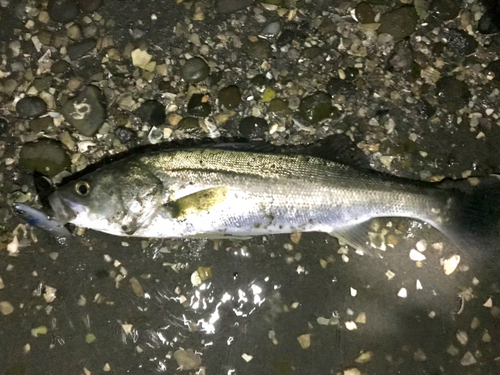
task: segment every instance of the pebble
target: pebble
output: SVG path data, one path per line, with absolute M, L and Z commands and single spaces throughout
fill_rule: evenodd
M 211 112 L 211 108 L 210 104 L 207 99 L 207 97 L 203 94 L 193 94 L 190 99 L 187 106 L 187 111 L 191 116 L 204 117 L 208 116 Z
M 93 85 L 88 85 L 77 97 L 67 102 L 63 107 L 61 111 L 67 121 L 76 128 L 79 133 L 86 136 L 90 136 L 94 135 L 104 122 L 106 118 L 106 114 L 105 99 L 100 89 Z
M 30 128 L 33 132 L 37 133 L 46 131 L 47 130 L 53 125 L 53 121 L 52 117 L 48 116 L 40 118 L 38 118 L 31 121 L 30 122 Z
M 37 35 L 38 38 L 40 42 L 41 43 L 46 46 L 49 46 L 52 40 L 53 35 L 50 31 L 46 30 L 41 30 Z
M 121 143 L 127 143 L 134 139 L 136 135 L 134 131 L 128 128 L 122 127 L 117 127 L 114 132 L 115 135 Z
M 14 308 L 12 304 L 10 302 L 6 301 L 1 301 L 0 304 L 0 311 L 3 315 L 7 315 L 11 314 L 14 310 Z
M 352 96 L 356 90 L 356 86 L 351 82 L 347 80 L 343 80 L 339 78 L 333 78 L 328 81 L 326 89 L 328 93 L 332 96 L 337 95 L 341 95 Z
M 299 107 L 299 111 L 302 117 L 312 123 L 316 123 L 331 116 L 334 112 L 334 108 L 331 102 L 331 96 L 323 92 L 318 92 L 307 97 L 302 100 Z
M 48 12 L 51 19 L 57 22 L 63 23 L 67 23 L 73 21 L 78 17 L 80 10 L 77 0 L 49 0 L 47 7 Z
M 462 56 L 466 56 L 471 54 L 475 52 L 477 47 L 478 47 L 478 43 L 474 37 L 466 33 L 465 31 L 457 29 L 449 29 L 445 35 L 447 41 L 446 45 L 449 51 L 457 55 Z
M 82 38 L 82 32 L 81 28 L 78 24 L 74 24 L 67 28 L 67 35 L 70 39 L 74 40 L 78 40 Z
M 201 130 L 198 119 L 193 117 L 185 117 L 178 123 L 177 128 L 181 130 L 185 131 L 189 133 L 194 132 L 201 131 Z
M 71 163 L 70 158 L 65 151 L 64 148 L 60 142 L 48 139 L 42 139 L 36 142 L 31 142 L 24 144 L 20 152 L 19 159 L 19 164 L 30 171 L 36 171 L 52 177 L 65 170 L 69 170 Z
M 0 116 L 0 135 L 4 134 L 8 131 L 9 127 L 9 123 L 6 117 Z
M 500 82 L 500 60 L 496 60 L 491 62 L 487 65 L 486 70 L 494 75 L 493 80 L 493 81 Z
M 181 75 L 182 79 L 190 83 L 196 83 L 204 80 L 208 77 L 210 73 L 210 69 L 207 63 L 202 59 L 198 57 L 194 57 L 186 61 L 186 62 L 182 68 Z
M 173 356 L 179 367 L 182 367 L 182 370 L 194 370 L 199 368 L 202 364 L 202 360 L 200 356 L 195 353 L 192 349 L 185 350 L 181 349 L 174 352 Z
M 17 102 L 16 106 L 16 110 L 20 117 L 26 118 L 35 117 L 39 117 L 47 112 L 47 105 L 44 100 L 38 97 L 27 97 L 23 98 Z
M 70 58 L 71 60 L 75 60 L 85 55 L 93 50 L 96 46 L 96 40 L 92 39 L 88 39 L 72 44 L 67 47 L 67 54 Z
M 51 67 L 51 72 L 55 74 L 62 74 L 67 72 L 70 66 L 70 65 L 67 61 L 63 60 L 58 60 L 60 61 L 56 61 Z
M 233 13 L 246 8 L 254 3 L 254 0 L 215 0 L 215 8 L 218 13 L 224 14 Z
M 249 116 L 242 119 L 239 124 L 239 131 L 242 136 L 249 139 L 263 137 L 265 132 L 269 127 L 268 122 L 263 118 L 256 117 L 252 116 Z
M 98 9 L 102 6 L 103 2 L 103 0 L 78 0 L 80 7 L 84 12 L 89 13 L 95 12 Z
M 33 84 L 38 91 L 40 92 L 48 90 L 51 87 L 52 83 L 52 77 L 50 76 L 42 76 L 44 77 L 39 77 L 34 80 L 33 83 Z
M 417 24 L 418 16 L 414 7 L 412 6 L 403 6 L 383 14 L 380 19 L 380 26 L 377 31 L 380 35 L 386 33 L 391 35 L 395 41 L 398 41 L 413 34 Z
M 275 22 L 269 23 L 263 30 L 261 34 L 264 36 L 274 36 L 278 34 L 281 28 L 281 26 L 279 22 L 277 21 Z
M 276 44 L 280 47 L 284 46 L 290 43 L 294 40 L 295 35 L 294 31 L 293 31 L 289 29 L 285 29 L 279 36 L 276 42 Z
M 275 98 L 269 102 L 268 111 L 278 113 L 282 112 L 289 113 L 291 112 L 290 108 L 288 107 L 288 103 L 284 100 L 283 99 Z
M 402 40 L 397 42 L 395 46 L 393 51 L 389 57 L 388 62 L 389 66 L 395 71 L 400 72 L 407 72 L 412 68 L 413 64 L 413 51 L 410 44 L 409 40 Z
M 455 78 L 450 76 L 439 79 L 436 83 L 436 93 L 439 104 L 450 113 L 454 113 L 468 104 L 471 94 L 466 85 L 463 81 L 460 81 Z
M 226 87 L 219 92 L 218 99 L 221 105 L 228 109 L 234 109 L 240 104 L 241 100 L 241 93 L 239 87 L 235 85 Z
M 357 20 L 362 24 L 367 24 L 374 23 L 376 14 L 372 7 L 369 3 L 365 2 L 359 2 L 355 8 L 355 15 Z
M 153 126 L 160 126 L 165 124 L 166 120 L 166 116 L 165 109 L 164 105 L 159 102 L 155 100 L 147 100 L 137 109 L 135 113 L 137 117 L 141 119 L 143 123 L 146 123 Z
M 460 9 L 460 5 L 454 0 L 433 0 L 430 5 L 429 10 L 432 15 L 438 19 L 444 21 L 450 20 L 455 18 L 458 16 Z
M 246 52 L 249 57 L 256 60 L 267 60 L 271 55 L 271 47 L 270 43 L 265 40 L 260 39 L 255 42 L 249 42 L 246 47 Z

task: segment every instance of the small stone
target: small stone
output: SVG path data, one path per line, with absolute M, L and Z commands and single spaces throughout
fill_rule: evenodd
M 60 143 L 56 141 L 48 139 L 42 139 L 38 141 L 24 144 L 20 152 L 19 164 L 30 171 L 37 171 L 52 177 L 65 170 L 70 170 L 71 162 L 69 157 Z
M 343 80 L 339 78 L 333 78 L 328 81 L 327 86 L 327 91 L 331 96 L 340 95 L 352 96 L 356 90 L 356 86 L 351 82 L 347 80 Z
M 403 6 L 383 14 L 380 19 L 380 26 L 377 30 L 379 34 L 384 34 L 386 33 L 391 35 L 395 41 L 398 41 L 413 34 L 417 24 L 418 16 L 414 7 L 412 6 Z
M 75 20 L 78 16 L 80 11 L 78 3 L 76 0 L 49 0 L 47 7 L 48 12 L 51 19 L 57 22 L 63 23 L 67 23 Z
M 363 2 L 358 3 L 356 7 L 355 8 L 355 15 L 357 20 L 362 24 L 367 24 L 374 23 L 376 14 L 375 12 L 369 3 L 363 1 Z
M 104 122 L 106 118 L 105 98 L 100 89 L 92 85 L 88 85 L 77 97 L 67 102 L 63 107 L 61 112 L 69 123 L 76 128 L 79 133 L 86 136 L 90 136 L 94 135 Z
M 72 24 L 67 30 L 67 34 L 70 39 L 74 40 L 78 40 L 82 38 L 82 32 L 81 27 L 77 24 Z
M 343 371 L 343 375 L 361 375 L 361 371 L 359 369 L 355 368 L 350 368 Z
M 183 370 L 195 370 L 197 369 L 202 365 L 202 358 L 191 349 L 185 350 L 181 349 L 174 352 L 173 356 L 178 365 Z
M 500 82 L 500 60 L 496 60 L 489 63 L 486 68 L 486 71 L 493 74 L 493 81 L 498 82 Z
M 303 57 L 310 60 L 314 59 L 319 56 L 323 53 L 323 51 L 320 47 L 314 46 L 313 47 L 305 48 L 303 51 Z
M 286 101 L 282 99 L 274 99 L 272 100 L 271 100 L 268 107 L 268 111 L 278 113 L 282 112 L 286 113 L 290 113 L 291 111 Z
M 468 366 L 476 363 L 477 362 L 473 355 L 470 351 L 467 351 L 463 357 L 462 358 L 460 362 L 462 366 Z
M 299 107 L 299 111 L 302 117 L 310 122 L 314 124 L 331 116 L 334 114 L 334 108 L 331 102 L 331 98 L 328 94 L 321 92 L 316 93 L 307 97 L 302 100 Z
M 53 121 L 52 117 L 48 116 L 40 118 L 38 118 L 30 121 L 30 129 L 36 133 L 43 132 L 47 130 L 51 127 L 53 126 Z
M 405 72 L 410 70 L 413 66 L 413 51 L 410 44 L 409 40 L 402 40 L 397 42 L 392 53 L 391 54 L 388 61 L 389 66 L 395 71 L 400 72 Z
M 139 49 L 136 49 L 131 52 L 132 64 L 139 67 L 143 69 L 145 69 L 151 61 L 152 57 L 146 50 L 144 50 L 137 48 Z
M 269 126 L 267 122 L 264 118 L 254 117 L 255 116 L 250 116 L 242 119 L 239 124 L 239 131 L 242 136 L 249 139 L 260 137 L 263 137 L 264 133 L 268 130 Z
M 187 111 L 191 116 L 204 117 L 209 116 L 211 112 L 211 108 L 210 104 L 207 99 L 208 97 L 203 94 L 193 94 L 190 99 L 187 106 Z
M 221 105 L 228 109 L 234 109 L 240 104 L 241 100 L 241 94 L 240 90 L 238 86 L 233 85 L 225 88 L 220 91 L 218 97 L 219 101 Z
M 439 102 L 441 106 L 451 113 L 455 112 L 467 105 L 471 96 L 471 94 L 466 85 L 463 81 L 460 81 L 455 78 L 450 76 L 439 79 L 436 83 L 436 94 Z
M 457 17 L 459 13 L 460 9 L 460 5 L 454 0 L 433 0 L 430 5 L 429 10 L 432 15 L 440 20 L 445 21 L 453 19 Z
M 401 288 L 397 295 L 399 296 L 397 297 L 403 298 L 407 298 L 407 292 L 406 288 Z
M 269 102 L 275 98 L 276 94 L 275 90 L 270 87 L 266 87 L 262 96 L 262 101 L 265 102 Z
M 233 13 L 246 8 L 254 3 L 254 0 L 215 0 L 215 8 L 218 13 L 225 14 Z
M 196 83 L 204 80 L 208 77 L 210 73 L 210 69 L 207 63 L 202 59 L 198 57 L 194 57 L 186 61 L 186 62 L 182 68 L 181 75 L 182 79 L 189 83 Z
M 132 289 L 134 293 L 137 297 L 142 297 L 144 296 L 144 292 L 142 287 L 139 281 L 134 277 L 132 277 L 131 279 L 130 277 L 130 282 Z
M 47 46 L 51 43 L 53 35 L 50 31 L 46 30 L 41 30 L 37 35 L 39 40 L 43 45 Z
M 103 2 L 103 0 L 78 0 L 79 5 L 83 12 L 87 13 L 91 13 L 94 12 L 102 6 Z
M 456 334 L 456 337 L 459 342 L 464 346 L 467 344 L 468 340 L 468 336 L 466 332 L 464 331 L 458 330 Z
M 300 336 L 297 339 L 302 349 L 307 349 L 310 347 L 311 343 L 311 335 L 309 334 L 304 334 Z
M 135 139 L 136 135 L 134 131 L 131 129 L 124 127 L 120 127 L 122 126 L 116 128 L 114 133 L 115 135 L 121 143 L 125 144 L 129 142 L 134 139 Z
M 346 328 L 351 331 L 357 329 L 357 326 L 355 322 L 353 321 L 346 321 L 345 324 Z
M 62 74 L 68 71 L 70 65 L 67 61 L 63 60 L 58 60 L 60 61 L 56 61 L 51 67 L 51 72 L 55 74 Z
M 159 102 L 155 100 L 148 100 L 143 103 L 135 112 L 136 116 L 140 118 L 143 123 L 149 124 L 153 126 L 160 126 L 165 124 L 166 120 L 166 116 L 165 109 L 164 105 Z
M 272 52 L 270 43 L 265 40 L 260 39 L 254 42 L 249 42 L 246 47 L 246 52 L 249 57 L 255 60 L 266 60 L 270 58 Z
M 281 26 L 279 22 L 277 20 L 276 22 L 272 22 L 267 25 L 266 26 L 263 30 L 261 34 L 264 36 L 266 36 L 271 37 L 276 35 L 279 33 Z
M 445 274 L 445 275 L 449 275 L 453 273 L 455 271 L 459 264 L 461 259 L 459 255 L 454 255 L 449 258 L 443 260 L 443 270 Z
M 38 117 L 46 113 L 47 109 L 47 105 L 44 100 L 38 97 L 25 97 L 18 101 L 16 105 L 16 110 L 20 117 L 28 118 L 31 117 Z
M 457 29 L 449 29 L 445 35 L 447 41 L 446 45 L 449 51 L 457 55 L 462 56 L 466 56 L 471 54 L 475 52 L 478 46 L 478 43 L 474 37 L 466 33 L 465 31 Z
M 284 46 L 290 43 L 294 40 L 295 36 L 295 32 L 289 29 L 285 29 L 279 36 L 277 39 L 276 44 L 280 47 Z
M 366 363 L 372 360 L 373 356 L 373 352 L 369 351 L 367 352 L 362 352 L 355 360 L 356 363 Z
M 201 131 L 200 125 L 198 119 L 196 118 L 190 117 L 186 117 L 181 120 L 177 126 L 177 128 L 184 131 L 189 132 Z
M 71 60 L 75 60 L 85 55 L 91 51 L 96 47 L 96 40 L 92 39 L 87 39 L 73 44 L 72 44 L 67 47 L 67 53 Z
M 52 83 L 52 77 L 50 76 L 45 76 L 43 77 L 39 77 L 34 80 L 33 84 L 38 91 L 40 92 L 48 90 L 51 87 Z
M 426 259 L 426 256 L 420 252 L 414 249 L 412 249 L 409 254 L 410 259 L 414 261 L 422 261 Z
M 85 340 L 87 344 L 90 344 L 95 342 L 96 340 L 96 336 L 92 333 L 87 333 L 85 336 Z
M 1 301 L 0 304 L 0 311 L 3 315 L 7 315 L 11 314 L 14 310 L 14 308 L 12 304 L 10 302 L 6 301 Z

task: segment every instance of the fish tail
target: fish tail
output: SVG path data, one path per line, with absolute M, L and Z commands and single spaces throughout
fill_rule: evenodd
M 500 264 L 500 176 L 493 175 L 486 177 L 442 182 L 440 187 L 445 189 L 450 193 L 445 214 L 442 221 L 436 226 L 461 250 L 470 257 L 472 261 L 489 262 L 489 264 Z

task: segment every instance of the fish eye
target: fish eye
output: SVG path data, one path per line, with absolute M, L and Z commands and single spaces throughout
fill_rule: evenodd
M 90 185 L 85 181 L 80 181 L 76 183 L 75 188 L 75 189 L 78 194 L 82 196 L 86 196 L 89 194 L 90 190 Z

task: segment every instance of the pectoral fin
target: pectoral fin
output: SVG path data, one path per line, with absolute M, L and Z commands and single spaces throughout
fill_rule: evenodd
M 168 205 L 172 212 L 172 215 L 177 218 L 186 218 L 193 215 L 197 215 L 203 212 L 206 212 L 210 210 L 215 206 L 225 201 L 227 196 L 228 188 L 225 186 L 219 186 L 200 191 L 186 196 L 169 203 Z

